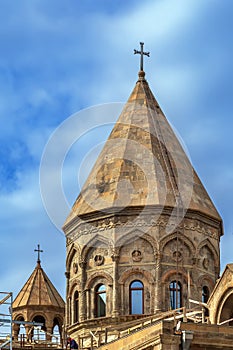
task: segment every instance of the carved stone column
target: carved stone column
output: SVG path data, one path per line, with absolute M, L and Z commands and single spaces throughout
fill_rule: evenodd
M 66 271 L 65 274 L 67 283 L 66 284 L 66 298 L 67 296 L 66 310 L 65 315 L 66 313 L 65 322 L 65 326 L 70 325 L 71 323 L 70 306 L 70 297 L 69 292 L 70 294 L 69 287 L 69 282 L 70 276 L 70 272 Z
M 90 289 L 87 289 L 86 292 L 86 306 L 87 310 L 86 311 L 87 319 L 90 319 L 91 317 L 91 312 L 90 307 L 91 309 L 90 296 Z
M 125 309 L 124 300 L 125 302 L 124 293 L 124 284 L 122 283 L 120 284 L 121 294 L 121 309 L 120 307 L 121 311 L 121 314 L 124 315 L 125 313 Z
M 156 274 L 155 277 L 156 281 L 155 288 L 155 312 L 160 311 L 162 308 L 162 293 L 161 274 L 161 265 L 162 255 L 159 251 L 159 253 L 157 253 L 156 258 L 155 270 Z
M 51 324 L 50 323 L 48 327 L 47 325 L 46 335 L 46 339 L 47 341 L 51 341 L 52 339 L 52 334 L 53 328 Z
M 32 340 L 32 335 L 33 337 L 32 330 L 32 326 L 28 325 L 25 325 L 25 328 L 27 341 L 31 342 Z
M 20 329 L 20 325 L 16 324 L 13 324 L 13 336 L 16 341 L 18 338 L 19 333 Z
M 80 302 L 80 320 L 81 322 L 85 320 L 86 318 L 86 293 L 85 289 L 86 275 L 86 261 L 81 261 L 79 264 L 79 265 L 81 269 L 81 285 Z
M 113 264 L 113 299 L 112 312 L 112 316 L 115 317 L 119 316 L 119 293 L 118 274 L 118 269 L 119 255 L 115 252 L 113 252 L 111 256 Z

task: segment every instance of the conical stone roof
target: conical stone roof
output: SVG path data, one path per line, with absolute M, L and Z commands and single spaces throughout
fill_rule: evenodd
M 92 213 L 99 212 L 107 213 L 121 210 L 127 207 L 140 207 L 151 206 L 175 208 L 178 202 L 183 209 L 197 211 L 217 220 L 221 224 L 222 220 L 208 194 L 192 166 L 173 130 L 152 93 L 146 80 L 144 71 L 140 71 L 138 80 L 122 112 L 102 150 L 65 223 L 64 228 L 72 223 L 73 219 L 80 218 Z
M 36 267 L 31 275 L 25 284 L 16 297 L 13 303 L 13 309 L 20 308 L 24 308 L 32 306 L 36 306 L 41 307 L 41 306 L 65 308 L 65 304 L 62 298 L 42 268 L 40 263 L 38 260 Z

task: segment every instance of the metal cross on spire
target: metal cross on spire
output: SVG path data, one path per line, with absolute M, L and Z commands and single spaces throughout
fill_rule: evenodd
M 143 47 L 144 43 L 142 42 L 140 42 L 141 50 L 139 51 L 134 49 L 134 54 L 139 54 L 141 55 L 140 62 L 140 71 L 143 71 L 143 55 L 145 55 L 149 57 L 150 57 L 150 52 L 145 52 L 143 51 Z
M 42 262 L 40 260 L 40 253 L 41 253 L 44 251 L 40 249 L 40 244 L 38 244 L 37 247 L 38 248 L 33 250 L 36 252 L 38 252 L 38 256 L 37 263 L 38 263 Z

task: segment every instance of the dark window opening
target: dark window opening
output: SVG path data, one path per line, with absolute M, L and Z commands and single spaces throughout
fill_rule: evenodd
M 209 290 L 207 286 L 203 286 L 202 291 L 202 301 L 203 303 L 207 303 L 207 302 L 209 298 Z
M 78 291 L 75 291 L 74 296 L 74 306 L 73 311 L 74 309 L 74 323 L 78 322 L 79 320 L 79 295 Z

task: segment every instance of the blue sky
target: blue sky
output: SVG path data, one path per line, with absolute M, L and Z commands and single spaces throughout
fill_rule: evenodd
M 0 152 L 0 216 L 1 230 L 0 239 L 1 253 L 0 276 L 0 291 L 13 291 L 15 296 L 35 267 L 36 255 L 33 251 L 39 242 L 44 252 L 42 256 L 42 266 L 61 294 L 65 297 L 65 238 L 61 231 L 56 228 L 44 209 L 39 183 L 39 167 L 44 148 L 54 130 L 72 114 L 94 105 L 126 101 L 135 84 L 139 67 L 139 57 L 133 55 L 133 49 L 139 49 L 139 41 L 145 41 L 145 50 L 151 52 L 151 57 L 145 59 L 146 77 L 162 109 L 173 126 L 177 129 L 189 151 L 194 166 L 223 218 L 225 234 L 221 241 L 221 267 L 232 260 L 233 231 L 232 208 L 233 204 L 232 117 L 233 83 L 233 2 L 229 0 L 162 0 L 128 1 L 34 0 L 8 1 L 0 0 L 0 119 L 1 123 L 0 134 L 1 145 Z M 96 134 L 84 137 L 67 158 L 63 179 L 63 186 L 70 206 L 78 194 L 79 186 L 75 183 L 77 172 L 86 153 L 94 146 L 93 139 L 97 143 L 105 141 L 110 127 L 101 127 Z M 62 223 L 65 219 L 66 213 L 61 211 L 59 215 Z M 104 116 L 100 114 L 98 122 L 102 123 L 106 121 Z M 87 128 L 85 117 L 81 128 Z

